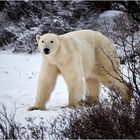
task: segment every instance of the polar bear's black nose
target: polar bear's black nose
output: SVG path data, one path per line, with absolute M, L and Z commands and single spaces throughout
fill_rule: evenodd
M 44 52 L 45 54 L 49 54 L 50 50 L 48 48 L 44 48 Z

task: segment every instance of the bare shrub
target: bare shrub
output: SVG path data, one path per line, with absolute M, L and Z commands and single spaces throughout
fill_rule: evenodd
M 121 102 L 121 98 L 117 96 L 112 96 L 112 102 L 105 101 L 96 105 L 97 106 L 88 106 L 84 107 L 84 106 L 80 109 L 74 110 L 70 110 L 66 113 L 65 111 L 63 115 L 62 115 L 57 118 L 54 127 L 53 126 L 54 133 L 56 133 L 59 139 L 67 138 L 72 139 L 109 139 L 136 138 L 140 138 L 140 116 L 140 112 L 138 109 L 140 106 L 140 102 L 138 103 L 133 104 L 132 106 L 124 104 Z
M 4 106 L 0 113 L 0 139 L 62 139 L 67 139 L 65 138 L 74 139 L 111 139 L 119 139 L 132 138 L 132 139 L 136 138 L 140 138 L 140 98 L 136 97 L 132 104 L 124 104 L 121 100 L 120 96 L 112 93 L 109 100 L 105 100 L 101 102 L 94 106 L 85 105 L 78 109 L 63 109 L 61 114 L 55 119 L 50 121 L 49 122 L 42 118 L 40 118 L 40 122 L 36 123 L 36 118 L 26 118 L 24 125 L 15 121 L 15 114 L 9 114 Z
M 133 91 L 133 93 L 139 96 L 140 96 L 140 56 L 140 33 L 139 24 L 136 22 L 130 17 L 125 13 L 119 15 L 117 19 L 114 19 L 114 22 L 112 26 L 112 30 L 108 30 L 108 24 L 107 26 L 105 21 L 104 24 L 105 25 L 101 27 L 102 32 L 107 36 L 112 39 L 116 46 L 120 59 L 122 73 L 122 77 L 123 81 L 125 81 L 126 85 L 128 86 L 132 85 L 131 87 Z M 131 83 L 129 84 L 126 83 Z
M 24 120 L 26 122 L 25 125 L 16 121 L 15 119 L 16 111 L 11 113 L 9 113 L 4 105 L 1 106 L 0 115 L 0 139 L 49 139 L 51 135 L 51 128 L 49 127 L 49 123 L 45 122 L 41 117 L 38 124 L 35 122 L 36 118 L 31 118 L 29 117 Z M 48 135 L 49 133 L 50 131 L 50 135 Z

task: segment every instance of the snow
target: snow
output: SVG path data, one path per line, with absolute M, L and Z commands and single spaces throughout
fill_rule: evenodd
M 37 80 L 39 72 L 40 67 L 41 57 L 39 54 L 30 55 L 24 54 L 14 54 L 7 52 L 0 52 L 0 103 L 3 103 L 6 107 L 9 113 L 15 110 L 16 107 L 16 121 L 24 123 L 25 121 L 25 117 L 44 117 L 48 119 L 51 118 L 55 117 L 60 113 L 62 109 L 61 108 L 62 106 L 66 106 L 68 101 L 67 90 L 67 88 L 63 78 L 60 75 L 58 78 L 57 83 L 50 100 L 47 105 L 48 110 L 46 111 L 33 111 L 31 112 L 27 111 L 27 108 L 33 105 L 35 100 L 36 94 L 36 90 Z
M 105 30 L 108 30 L 110 33 L 113 29 L 114 25 L 114 21 L 113 20 L 118 18 L 122 13 L 123 15 L 123 12 L 115 10 L 108 10 L 104 12 L 99 15 L 98 21 L 99 25 L 103 28 L 101 31 L 101 32 Z
M 52 94 L 50 101 L 46 104 L 48 110 L 44 111 L 30 111 L 32 112 L 27 111 L 28 107 L 32 106 L 34 103 L 36 95 L 36 91 L 37 81 L 39 73 L 41 61 L 41 57 L 39 53 L 33 54 L 34 55 L 22 54 L 14 54 L 10 52 L 4 51 L 0 51 L 0 103 L 2 103 L 6 106 L 7 110 L 9 113 L 14 112 L 15 108 L 16 110 L 16 114 L 15 118 L 17 122 L 20 122 L 24 124 L 26 123 L 25 118 L 30 117 L 36 118 L 37 124 L 40 120 L 40 116 L 42 119 L 42 117 L 48 120 L 51 119 L 56 118 L 63 111 L 62 107 L 67 105 L 68 101 L 68 93 L 66 84 L 62 76 L 59 76 L 57 81 L 56 86 Z M 107 92 L 103 91 L 105 87 L 101 89 L 101 93 L 100 97 L 101 101 L 102 99 L 107 97 L 108 98 Z M 1 104 L 0 107 L 1 109 Z
M 120 15 L 120 14 L 124 14 L 123 13 L 122 11 L 114 10 L 108 10 L 104 12 L 99 15 L 99 18 L 113 18 Z

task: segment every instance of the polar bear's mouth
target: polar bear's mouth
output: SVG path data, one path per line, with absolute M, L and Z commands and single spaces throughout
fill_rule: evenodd
M 44 54 L 49 54 L 50 52 L 51 51 L 47 48 L 44 48 Z

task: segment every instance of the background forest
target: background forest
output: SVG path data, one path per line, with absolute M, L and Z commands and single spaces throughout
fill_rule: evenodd
M 81 0 L 75 1 L 29 1 L 24 1 L 1 1 L 0 4 L 0 48 L 4 49 L 9 48 L 16 52 L 26 52 L 31 53 L 35 51 L 37 46 L 35 38 L 35 34 L 42 34 L 50 32 L 54 33 L 61 34 L 72 31 L 82 29 L 88 29 L 97 30 L 103 32 L 105 31 L 101 28 L 106 28 L 108 30 L 105 32 L 111 32 L 111 30 L 116 31 L 114 22 L 116 24 L 115 18 L 117 21 L 122 13 L 126 16 L 123 20 L 125 23 L 117 23 L 126 25 L 126 17 L 130 16 L 134 21 L 139 23 L 140 19 L 139 12 L 140 2 L 136 1 L 85 1 Z M 103 13 L 109 10 L 118 10 L 114 14 L 111 12 L 107 14 L 102 16 Z M 135 27 L 135 30 L 138 30 L 137 27 Z M 109 33 L 110 37 L 113 38 Z M 128 22 L 127 24 L 126 26 L 128 26 Z

